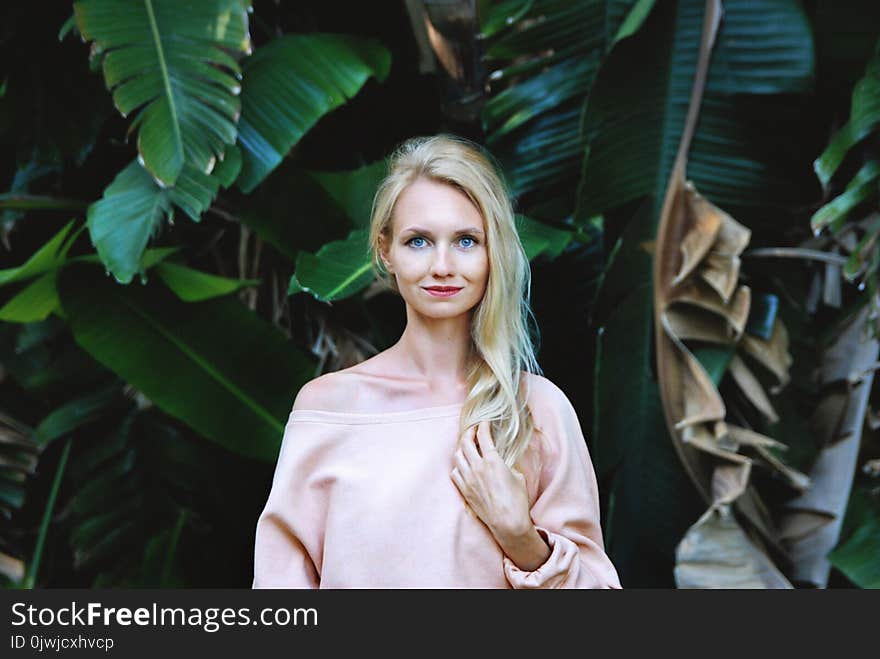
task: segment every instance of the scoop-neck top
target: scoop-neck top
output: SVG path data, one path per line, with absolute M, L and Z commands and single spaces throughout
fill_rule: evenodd
M 377 413 L 337 411 L 310 409 L 302 409 L 292 410 L 290 420 L 295 421 L 319 423 L 358 424 L 388 423 L 425 420 L 460 415 L 464 402 L 451 404 Z
M 290 411 L 269 497 L 256 526 L 254 587 L 347 588 L 620 588 L 616 571 L 605 552 L 600 525 L 596 479 L 576 413 L 561 390 L 541 376 L 531 375 L 528 403 L 536 431 L 521 461 L 532 522 L 551 550 L 546 562 L 533 571 L 523 571 L 504 554 L 488 527 L 471 511 L 450 475 L 459 443 L 459 419 L 463 403 L 377 413 L 336 411 L 302 408 Z

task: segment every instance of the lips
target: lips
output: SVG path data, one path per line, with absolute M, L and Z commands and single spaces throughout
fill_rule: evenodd
M 451 296 L 455 294 L 461 290 L 461 287 L 439 286 L 435 286 L 433 287 L 426 287 L 425 290 L 433 296 L 442 297 L 446 297 Z

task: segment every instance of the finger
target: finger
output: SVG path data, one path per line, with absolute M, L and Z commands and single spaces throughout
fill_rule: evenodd
M 476 443 L 476 439 L 475 435 L 476 431 L 476 426 L 471 426 L 469 430 L 473 428 L 473 432 L 466 433 L 465 440 L 463 441 L 459 450 L 463 452 L 465 457 L 470 464 L 476 464 L 481 459 L 482 455 L 479 451 Z
M 458 469 L 454 467 L 450 474 L 451 479 L 459 492 L 459 493 L 467 506 L 467 494 L 468 490 L 467 485 Z
M 459 449 L 454 453 L 453 458 L 454 466 L 457 467 L 459 472 L 464 479 L 468 478 L 471 472 L 471 467 L 461 449 Z
M 491 429 L 489 421 L 481 421 L 477 430 L 477 441 L 483 456 L 485 456 L 497 452 L 494 443 L 491 433 Z
M 467 428 L 461 435 L 459 441 L 459 446 L 463 446 L 469 442 L 474 444 L 476 440 L 476 426 L 472 425 Z

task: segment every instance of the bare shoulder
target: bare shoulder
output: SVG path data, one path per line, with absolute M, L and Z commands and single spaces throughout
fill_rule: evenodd
M 345 411 L 345 401 L 351 401 L 349 378 L 345 377 L 344 372 L 334 372 L 324 374 L 309 381 L 301 387 L 296 397 L 293 408 L 295 410 Z
M 359 410 L 366 404 L 364 398 L 371 379 L 382 373 L 386 362 L 384 353 L 380 353 L 359 363 L 337 371 L 323 374 L 307 382 L 298 392 L 293 409 L 312 410 L 346 413 Z

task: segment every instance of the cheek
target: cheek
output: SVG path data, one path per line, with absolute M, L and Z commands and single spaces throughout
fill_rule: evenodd
M 406 280 L 411 280 L 413 279 L 420 280 L 424 277 L 427 264 L 427 260 L 418 258 L 417 256 L 410 256 L 409 258 L 401 259 L 398 262 L 396 271 L 399 278 Z
M 483 250 L 479 259 L 475 262 L 473 270 L 474 279 L 484 284 L 488 281 L 489 271 L 489 265 L 488 254 Z

